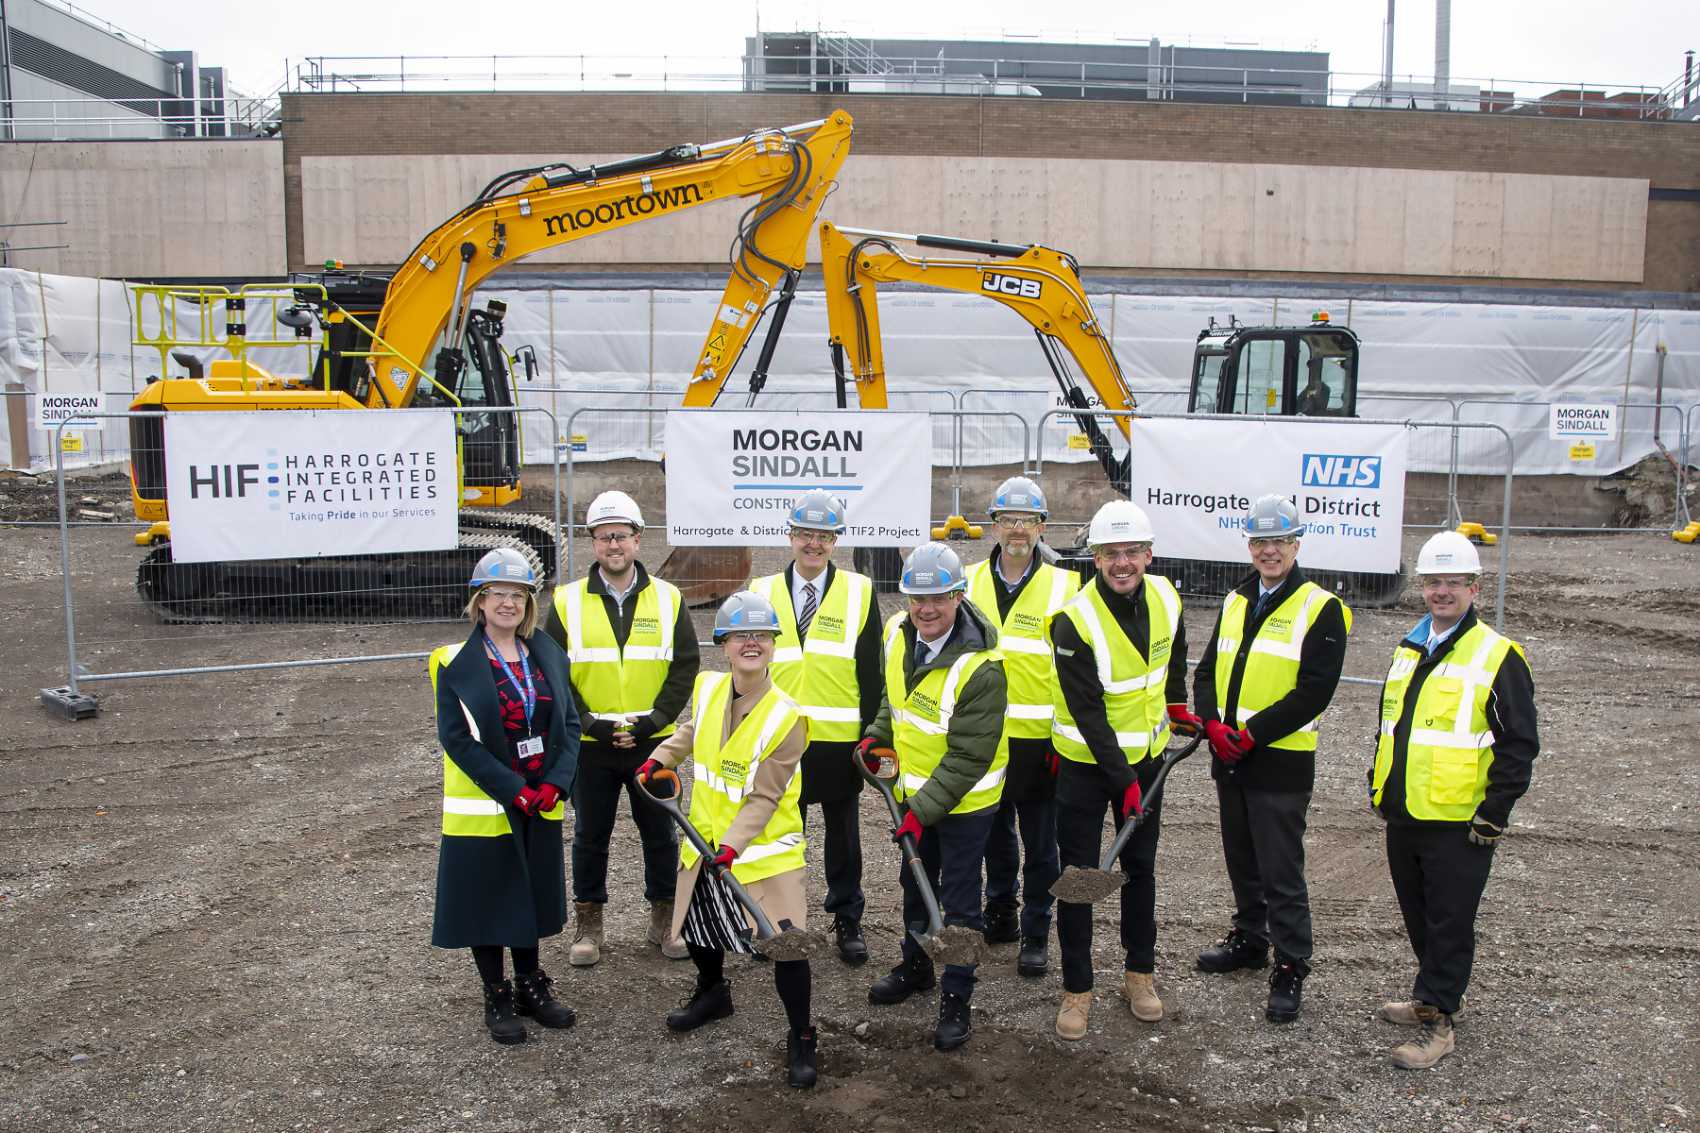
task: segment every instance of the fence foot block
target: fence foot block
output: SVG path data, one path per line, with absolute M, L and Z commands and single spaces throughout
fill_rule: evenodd
M 1671 537 L 1676 541 L 1686 544 L 1694 544 L 1700 537 L 1700 521 L 1688 523 L 1685 527 L 1672 532 Z
M 61 712 L 66 720 L 75 721 L 96 716 L 98 712 L 98 700 L 93 696 L 79 692 L 74 692 L 68 687 L 41 689 L 40 700 L 44 706 Z

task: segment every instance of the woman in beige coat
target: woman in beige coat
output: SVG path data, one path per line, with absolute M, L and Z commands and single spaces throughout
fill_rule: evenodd
M 728 598 L 716 615 L 713 637 L 725 652 L 731 673 L 703 672 L 696 677 L 690 715 L 637 772 L 642 783 L 658 770 L 694 761 L 689 820 L 716 853 L 705 861 L 688 842 L 682 849 L 675 893 L 673 933 L 683 938 L 699 973 L 689 1000 L 665 1018 L 668 1028 L 684 1033 L 733 1013 L 730 984 L 723 971 L 726 951 L 752 952 L 750 919 L 721 878 L 728 869 L 780 931 L 807 927 L 799 766 L 807 742 L 806 725 L 794 701 L 772 683 L 768 671 L 779 626 L 772 604 L 754 592 L 742 591 Z M 808 1089 L 815 1084 L 816 1033 L 810 1022 L 811 975 L 807 959 L 774 961 L 775 985 L 788 1017 L 789 1085 Z

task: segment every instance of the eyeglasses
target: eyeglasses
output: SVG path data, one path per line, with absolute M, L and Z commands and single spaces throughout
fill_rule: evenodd
M 722 640 L 736 644 L 771 641 L 773 635 L 769 633 L 752 631 L 733 631 L 725 634 Z
M 526 598 L 526 593 L 522 591 L 500 590 L 490 589 L 485 592 L 486 597 L 495 605 L 514 604 L 523 604 Z
M 950 604 L 961 597 L 961 592 L 953 591 L 941 594 L 915 595 L 907 595 L 908 602 L 913 606 L 945 606 Z
M 995 519 L 995 524 L 1007 530 L 1029 530 L 1038 528 L 1044 522 L 1040 517 L 1033 515 L 1020 515 L 1000 514 Z
M 1421 579 L 1421 589 L 1426 590 L 1450 590 L 1459 591 L 1467 589 L 1475 583 L 1473 579 L 1458 577 L 1444 577 L 1426 576 Z
M 1131 563 L 1140 561 L 1141 557 L 1150 554 L 1151 548 L 1149 544 L 1139 544 L 1129 549 L 1113 551 L 1101 548 L 1093 551 L 1093 558 L 1112 564 L 1124 561 Z
M 1272 546 L 1286 547 L 1295 545 L 1298 537 L 1289 535 L 1271 537 L 1250 537 L 1248 541 L 1251 550 L 1260 550 Z
M 635 534 L 628 532 L 621 532 L 598 535 L 594 536 L 594 543 L 610 546 L 624 544 L 634 540 Z
M 839 536 L 835 533 L 798 529 L 792 529 L 789 534 L 790 538 L 795 541 L 806 544 L 833 545 L 837 540 Z

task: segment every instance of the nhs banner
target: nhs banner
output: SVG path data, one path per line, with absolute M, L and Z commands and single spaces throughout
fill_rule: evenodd
M 668 542 L 673 545 L 748 546 L 787 546 L 792 502 L 811 489 L 822 489 L 845 503 L 847 532 L 838 539 L 841 546 L 914 546 L 929 539 L 932 465 L 932 429 L 927 413 L 834 410 L 791 413 L 677 410 L 667 413 L 665 441 Z
M 1253 499 L 1278 492 L 1293 500 L 1306 524 L 1299 564 L 1348 571 L 1394 573 L 1399 567 L 1408 431 L 1399 425 L 1368 425 L 1326 420 L 1258 417 L 1244 420 L 1133 419 L 1131 447 L 1132 500 L 1150 515 L 1156 535 L 1155 552 L 1161 556 L 1206 561 L 1249 561 L 1242 520 Z
M 165 414 L 165 451 L 173 560 L 180 562 L 225 561 L 453 549 L 458 543 L 458 468 L 453 416 L 445 412 L 338 410 L 254 412 L 176 412 Z

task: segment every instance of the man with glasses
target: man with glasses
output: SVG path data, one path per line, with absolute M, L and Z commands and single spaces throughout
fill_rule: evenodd
M 755 580 L 750 589 L 768 600 L 777 611 L 780 629 L 771 670 L 774 682 L 795 700 L 808 723 L 808 745 L 802 758 L 801 803 L 805 819 L 810 805 L 820 807 L 824 829 L 825 911 L 832 915 L 837 947 L 843 962 L 857 967 L 869 957 L 861 926 L 864 908 L 858 798 L 863 785 L 850 760 L 851 753 L 878 712 L 882 679 L 880 629 L 873 584 L 865 575 L 836 567 L 829 559 L 838 537 L 848 528 L 845 504 L 822 490 L 812 490 L 797 499 L 789 514 L 789 540 L 794 561 L 782 572 Z
M 1202 654 L 1194 680 L 1195 708 L 1210 742 L 1224 854 L 1236 908 L 1227 937 L 1198 956 L 1197 969 L 1214 974 L 1267 967 L 1270 943 L 1276 949 L 1265 1018 L 1278 1024 L 1297 1019 L 1312 955 L 1312 925 L 1304 867 L 1304 835 L 1315 776 L 1319 718 L 1331 701 L 1341 676 L 1352 614 L 1342 601 L 1306 578 L 1297 560 L 1305 528 L 1292 501 L 1281 495 L 1265 495 L 1253 504 L 1244 522 L 1254 573 L 1226 596 L 1211 637 Z
M 1382 690 L 1378 742 L 1368 782 L 1371 806 L 1386 824 L 1386 850 L 1391 878 L 1418 966 L 1411 1000 L 1387 1002 L 1377 1012 L 1382 1021 L 1421 1029 L 1417 1036 L 1390 1051 L 1393 1065 L 1408 1069 L 1430 1068 L 1454 1049 L 1453 1018 L 1462 1006 L 1473 963 L 1475 921 L 1498 841 L 1507 827 L 1512 806 L 1527 791 L 1539 745 L 1532 678 L 1522 647 L 1479 621 L 1473 603 L 1480 590 L 1480 562 L 1475 547 L 1463 535 L 1448 531 L 1430 538 L 1419 553 L 1417 569 L 1427 614 L 1397 647 Z
M 595 965 L 601 956 L 609 848 L 622 789 L 640 836 L 644 866 L 644 895 L 651 908 L 647 939 L 669 959 L 682 959 L 689 953 L 672 930 L 674 879 L 678 856 L 677 831 L 666 812 L 638 799 L 633 775 L 668 734 L 691 693 L 700 662 L 696 634 L 686 605 L 675 585 L 649 575 L 639 559 L 643 522 L 637 503 L 623 491 L 607 491 L 592 500 L 584 523 L 592 538 L 594 562 L 585 579 L 555 588 L 544 629 L 568 654 L 572 687 L 583 730 L 578 776 L 573 794 L 574 822 L 572 865 L 576 928 L 568 962 L 581 968 Z
M 1059 692 L 1051 738 L 1060 759 L 1057 780 L 1057 833 L 1061 865 L 1097 869 L 1106 808 L 1117 830 L 1134 815 L 1146 815 L 1119 858 L 1130 880 L 1120 891 L 1120 930 L 1124 961 L 1123 993 L 1136 1020 L 1154 1024 L 1165 1012 L 1154 983 L 1156 931 L 1154 866 L 1160 827 L 1160 799 L 1143 805 L 1173 727 L 1194 732 L 1200 723 L 1186 708 L 1186 643 L 1180 596 L 1170 580 L 1149 573 L 1154 535 L 1147 513 L 1127 499 L 1103 504 L 1086 532 L 1096 574 L 1051 622 Z M 1055 1026 L 1059 1037 L 1078 1041 L 1087 1031 L 1093 984 L 1092 905 L 1061 900 L 1056 908 L 1064 991 Z
M 1021 940 L 1016 969 L 1021 976 L 1042 977 L 1048 968 L 1047 948 L 1053 901 L 1050 888 L 1060 872 L 1056 839 L 1055 760 L 1050 741 L 1054 702 L 1055 671 L 1050 642 L 1050 620 L 1080 588 L 1080 575 L 1044 561 L 1038 551 L 1049 509 L 1042 489 L 1027 477 L 1011 477 L 1000 485 L 988 510 L 997 540 L 988 559 L 967 568 L 968 598 L 999 628 L 1008 692 L 1006 732 L 1009 750 L 1008 773 L 986 849 L 985 939 L 992 944 Z M 1018 921 L 1017 896 L 1022 900 Z

